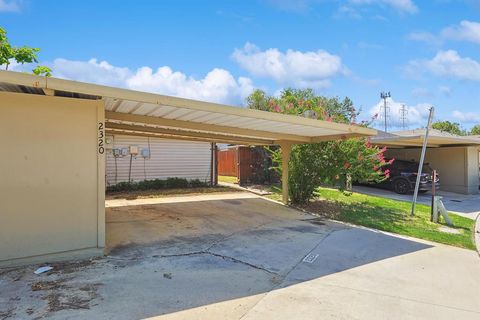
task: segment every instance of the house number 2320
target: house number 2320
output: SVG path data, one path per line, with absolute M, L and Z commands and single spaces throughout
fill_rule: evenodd
M 104 154 L 105 150 L 104 145 L 104 124 L 101 122 L 99 122 L 98 127 L 98 150 L 99 154 Z

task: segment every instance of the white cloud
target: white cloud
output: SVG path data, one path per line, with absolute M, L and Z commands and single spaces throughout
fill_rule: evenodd
M 302 12 L 306 11 L 311 8 L 310 7 L 311 3 L 319 1 L 317 0 L 267 0 L 270 4 L 280 9 L 285 11 Z
M 442 43 L 441 39 L 433 34 L 432 33 L 420 31 L 421 32 L 414 32 L 410 33 L 407 37 L 408 40 L 423 42 L 434 45 L 438 45 Z
M 436 45 L 440 45 L 446 40 L 466 41 L 480 44 L 480 23 L 478 22 L 463 20 L 459 24 L 450 26 L 443 29 L 437 34 L 433 34 L 429 32 L 425 32 L 423 31 L 410 33 L 407 37 L 410 40 L 423 42 Z
M 439 86 L 438 90 L 444 95 L 448 97 L 452 96 L 453 90 L 451 87 L 447 86 Z
M 204 78 L 197 79 L 178 71 L 174 71 L 168 66 L 161 67 L 154 71 L 151 67 L 141 67 L 134 71 L 128 68 L 114 66 L 106 61 L 100 61 L 93 59 L 86 61 L 74 61 L 60 58 L 51 63 L 44 63 L 52 68 L 54 77 L 119 87 L 168 95 L 220 103 L 241 104 L 253 89 L 252 81 L 248 78 L 241 77 L 236 80 L 227 70 L 216 68 L 207 73 Z M 26 70 L 32 66 L 16 66 L 15 70 Z
M 382 5 L 391 7 L 396 10 L 403 13 L 408 13 L 412 14 L 417 12 L 418 8 L 412 0 L 349 0 L 350 3 L 357 5 Z
M 416 13 L 418 9 L 413 0 L 347 0 L 343 1 L 333 0 L 265 0 L 270 4 L 284 11 L 301 12 L 305 12 L 311 9 L 313 5 L 326 2 L 340 2 L 340 7 L 339 5 L 340 12 L 346 13 L 355 18 L 360 18 L 361 16 L 350 9 L 345 3 L 358 6 L 373 5 L 387 6 L 403 13 Z
M 293 85 L 299 87 L 307 87 L 322 88 L 328 86 L 331 78 L 340 75 L 344 75 L 348 73 L 348 69 L 344 66 L 340 57 L 329 53 L 323 50 L 319 50 L 315 52 L 303 52 L 289 49 L 284 53 L 273 47 L 262 52 L 256 45 L 247 42 L 242 49 L 235 49 L 232 58 L 251 74 L 260 77 L 270 78 L 282 85 Z
M 10 0 L 0 0 L 0 12 L 20 12 L 21 8 L 20 3 L 22 1 Z
M 56 77 L 61 78 L 107 85 L 124 87 L 127 79 L 132 76 L 132 72 L 127 68 L 117 67 L 113 66 L 106 61 L 102 61 L 98 62 L 97 59 L 91 59 L 87 61 L 76 61 L 59 58 L 54 60 L 53 64 L 51 67 L 53 71 L 53 75 Z
M 159 68 L 154 72 L 151 68 L 147 67 L 139 68 L 134 75 L 127 80 L 127 86 L 133 89 L 159 93 L 214 102 L 230 102 L 241 99 L 243 100 L 254 88 L 250 79 L 241 77 L 237 80 L 226 70 L 216 68 L 211 71 L 202 79 L 197 80 L 180 72 L 175 72 L 170 68 L 165 66 Z
M 432 59 L 428 60 L 423 59 L 410 61 L 404 70 L 412 76 L 417 76 L 423 73 L 428 73 L 433 75 L 463 80 L 480 81 L 480 63 L 473 59 L 466 57 L 461 57 L 455 50 L 449 50 L 445 51 L 439 51 Z
M 458 110 L 454 110 L 452 114 L 454 118 L 464 123 L 479 123 L 480 121 L 480 115 L 479 113 L 467 112 L 465 113 Z
M 402 129 L 401 109 L 404 104 L 407 112 L 406 115 L 406 122 L 407 128 L 416 128 L 425 126 L 429 113 L 430 104 L 422 103 L 415 105 L 409 105 L 405 103 L 395 101 L 391 98 L 387 98 L 387 127 L 393 129 Z M 374 125 L 383 130 L 384 118 L 384 110 L 383 108 L 384 104 L 383 99 L 370 108 L 369 112 L 372 117 L 378 114 L 377 120 L 375 120 Z
M 466 20 L 462 20 L 458 25 L 453 25 L 446 28 L 442 30 L 440 34 L 442 38 L 461 41 L 466 41 L 476 43 L 480 43 L 480 23 Z
M 433 97 L 433 94 L 429 89 L 425 88 L 414 88 L 412 91 L 412 96 L 416 98 L 429 98 Z

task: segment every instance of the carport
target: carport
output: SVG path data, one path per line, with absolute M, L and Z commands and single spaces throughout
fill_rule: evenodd
M 433 129 L 431 129 L 429 136 L 425 161 L 439 172 L 440 178 L 441 190 L 465 194 L 479 194 L 479 162 L 480 138 L 473 136 L 459 136 Z M 410 160 L 419 161 L 421 150 L 425 135 L 425 129 L 416 129 L 387 133 L 381 132 L 376 136 L 371 139 L 372 143 L 381 146 L 389 147 L 386 153 L 387 157 L 405 160 Z
M 248 145 L 280 145 L 283 153 L 283 202 L 288 204 L 288 163 L 292 144 L 313 143 L 344 138 L 375 135 L 376 131 L 367 128 L 211 103 L 60 79 L 41 77 L 28 74 L 5 71 L 0 71 L 0 136 L 4 153 L 0 160 L 2 171 L 0 190 L 2 197 L 0 204 L 0 265 L 8 265 L 101 255 L 105 246 L 105 134 L 114 133 Z

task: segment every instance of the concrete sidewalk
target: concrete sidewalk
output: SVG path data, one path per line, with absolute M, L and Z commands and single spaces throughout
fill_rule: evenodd
M 444 191 L 438 191 L 439 195 L 443 196 L 442 200 L 447 210 L 448 210 L 462 216 L 474 219 L 480 214 L 480 194 L 474 195 L 468 195 L 460 194 Z M 378 196 L 391 199 L 408 202 L 412 202 L 413 195 L 411 194 L 404 195 L 398 194 L 392 191 L 383 189 L 366 186 L 354 186 L 352 191 L 369 195 Z M 431 194 L 418 194 L 418 203 L 429 205 L 431 205 Z

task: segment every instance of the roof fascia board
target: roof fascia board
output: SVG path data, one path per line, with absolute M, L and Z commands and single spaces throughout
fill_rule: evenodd
M 220 113 L 245 117 L 282 122 L 332 130 L 339 131 L 339 134 L 345 133 L 358 133 L 364 135 L 371 136 L 376 134 L 376 130 L 360 126 L 337 123 L 306 118 L 258 110 L 248 109 L 213 103 L 182 98 L 166 96 L 162 95 L 112 87 L 69 80 L 46 77 L 0 70 L 0 82 L 4 82 L 49 89 L 93 95 L 154 104 L 171 106 L 196 110 Z

